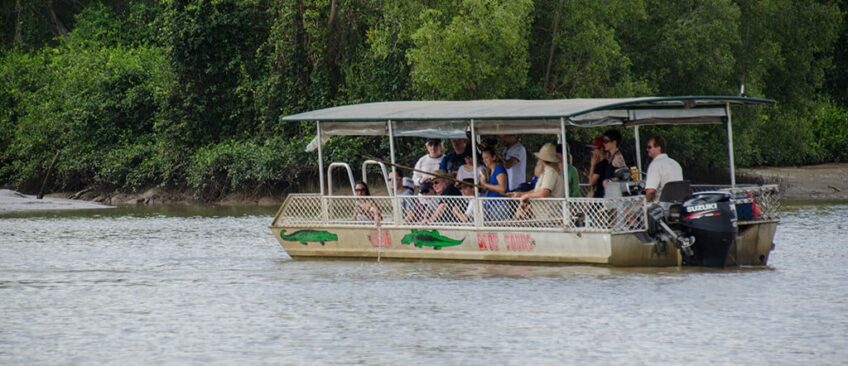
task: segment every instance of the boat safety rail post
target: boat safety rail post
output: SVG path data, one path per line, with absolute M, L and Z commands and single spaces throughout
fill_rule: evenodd
M 316 120 L 317 137 L 318 145 L 318 166 L 319 174 L 320 198 L 320 203 L 323 221 L 327 222 L 328 218 L 327 214 L 328 210 L 327 203 L 325 199 L 322 198 L 325 196 L 324 179 L 324 170 L 322 145 L 322 139 L 321 122 Z
M 480 199 L 479 184 L 479 177 L 477 173 L 478 166 L 477 151 L 476 147 L 477 145 L 477 139 L 475 127 L 475 119 L 470 119 L 471 141 L 473 149 L 472 152 L 472 160 L 474 175 L 474 182 L 475 186 L 474 193 L 475 200 L 474 205 L 474 220 L 475 226 L 479 228 L 483 226 L 483 217 L 482 204 Z
M 636 155 L 636 162 L 638 171 L 641 172 L 643 171 L 642 164 L 641 152 L 640 143 L 640 135 L 639 126 L 637 125 L 635 126 L 634 127 L 634 139 Z
M 565 228 L 570 227 L 569 223 L 571 223 L 569 204 L 569 199 L 571 195 L 569 191 L 569 178 L 568 180 L 569 153 L 566 141 L 565 117 L 560 117 L 560 138 L 562 146 L 562 161 L 564 184 L 565 199 L 562 204 L 562 210 L 563 224 Z
M 726 114 L 726 122 L 728 145 L 729 162 L 730 176 L 730 181 L 731 187 L 735 188 L 736 186 L 735 172 L 734 151 L 733 139 L 732 126 L 732 120 L 730 104 L 729 102 L 725 104 Z
M 390 156 L 391 167 L 393 179 L 397 179 L 397 169 L 395 153 L 394 138 L 394 134 L 393 130 L 394 124 L 392 120 L 387 120 L 387 127 L 389 140 Z M 395 181 L 392 185 L 390 193 L 394 198 L 393 201 L 393 206 L 394 222 L 400 224 L 401 220 L 400 204 L 397 193 L 397 182 Z

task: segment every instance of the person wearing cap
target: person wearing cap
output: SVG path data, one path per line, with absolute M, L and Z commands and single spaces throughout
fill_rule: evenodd
M 438 169 L 444 156 L 442 153 L 442 148 L 441 141 L 437 139 L 428 139 L 425 145 L 427 150 L 427 154 L 421 157 L 417 162 L 414 167 L 416 171 L 413 174 L 413 180 L 417 188 L 425 181 L 432 179 L 432 176 L 425 173 L 426 172 L 432 172 Z
M 454 176 L 456 175 L 461 166 L 465 165 L 465 157 L 470 155 L 470 146 L 467 139 L 463 138 L 451 140 L 452 150 L 444 156 L 440 164 L 439 169 L 444 170 Z
M 667 156 L 664 151 L 666 147 L 666 140 L 661 136 L 653 136 L 647 140 L 647 151 L 648 155 L 652 160 L 648 167 L 647 176 L 645 183 L 645 194 L 647 202 L 651 202 L 660 196 L 662 189 L 667 183 L 675 181 L 683 181 L 682 169 L 679 163 Z
M 403 176 L 402 172 L 399 169 L 394 172 L 390 173 L 389 178 L 391 184 L 393 184 L 397 192 L 397 196 L 414 196 L 414 184 L 411 178 Z M 414 198 L 400 198 L 400 206 L 402 214 L 405 215 L 414 205 Z
M 594 198 L 603 198 L 605 193 L 603 182 L 606 178 L 605 174 L 606 174 L 608 162 L 606 158 L 603 141 L 601 137 L 596 137 L 593 142 L 594 143 L 586 146 L 592 148 L 592 154 L 590 162 L 590 166 L 587 175 L 589 185 L 592 187 L 592 192 L 591 196 Z

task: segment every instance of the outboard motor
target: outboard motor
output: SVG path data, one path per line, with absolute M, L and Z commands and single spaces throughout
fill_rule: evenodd
M 723 267 L 729 251 L 735 242 L 738 231 L 734 197 L 728 192 L 701 192 L 692 194 L 688 181 L 668 182 L 662 192 L 659 203 L 648 207 L 648 233 L 656 240 L 656 253 L 665 253 L 665 243 L 673 243 L 680 251 L 686 264 L 700 266 Z
M 700 192 L 694 194 L 682 204 L 679 224 L 683 232 L 691 236 L 694 240 L 692 247 L 692 254 L 684 253 L 684 259 L 687 264 L 714 267 L 724 267 L 728 252 L 735 242 L 738 231 L 736 210 L 732 194 L 725 192 Z

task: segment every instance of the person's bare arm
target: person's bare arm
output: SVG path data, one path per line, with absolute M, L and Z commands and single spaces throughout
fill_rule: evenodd
M 456 206 L 452 207 L 452 211 L 455 217 L 459 220 L 463 222 L 467 222 L 470 221 L 470 217 L 466 215 L 464 211 L 460 208 Z
M 647 188 L 645 191 L 646 202 L 653 202 L 656 197 L 656 190 L 652 188 Z
M 426 219 L 421 222 L 423 224 L 427 224 L 436 221 L 442 214 L 447 208 L 447 204 L 443 203 L 439 203 L 437 207 L 434 211 L 430 216 L 430 217 Z
M 382 217 L 380 209 L 375 205 L 371 206 L 370 210 L 373 215 L 374 223 L 379 227 L 381 224 Z
M 519 198 L 523 201 L 527 201 L 528 199 L 537 198 L 543 198 L 550 197 L 552 193 L 551 189 L 544 188 L 539 191 L 533 190 L 535 191 L 524 192 L 526 193 L 521 194 Z
M 513 157 L 506 160 L 505 160 L 503 164 L 506 169 L 510 168 L 516 164 L 520 163 L 519 162 L 519 159 Z
M 507 185 L 506 178 L 506 174 L 501 173 L 496 176 L 498 183 L 497 185 L 487 184 L 483 184 L 488 190 L 504 195 L 506 194 L 506 189 Z

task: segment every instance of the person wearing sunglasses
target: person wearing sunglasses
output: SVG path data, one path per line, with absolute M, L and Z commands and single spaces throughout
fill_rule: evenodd
M 619 148 L 622 137 L 619 131 L 610 129 L 604 132 L 602 136 L 602 141 L 606 155 L 606 162 L 607 160 L 606 170 L 602 180 L 605 188 L 608 181 L 616 179 L 615 176 L 615 172 L 620 168 L 628 166 Z
M 378 226 L 380 225 L 382 216 L 381 217 L 381 212 L 375 201 L 369 198 L 365 198 L 370 196 L 370 191 L 367 184 L 361 181 L 356 183 L 354 188 L 355 194 L 359 199 L 356 200 L 353 216 L 354 221 L 373 221 Z
M 460 191 L 454 186 L 452 181 L 447 177 L 450 177 L 449 172 L 439 169 L 434 172 L 435 177 L 432 181 L 435 195 L 443 198 L 433 199 L 435 206 L 428 216 L 421 221 L 422 226 L 435 222 L 455 222 L 456 218 L 453 216 L 452 207 L 460 202 L 449 197 L 454 197 L 461 196 Z
M 592 150 L 589 169 L 586 173 L 588 180 L 588 182 L 592 189 L 590 197 L 595 198 L 603 198 L 605 194 L 604 180 L 607 178 L 606 175 L 608 163 L 606 159 L 606 153 L 602 137 L 596 137 L 591 145 L 586 145 Z
M 647 203 L 655 200 L 660 194 L 664 185 L 670 182 L 683 180 L 682 168 L 679 163 L 669 157 L 664 152 L 667 146 L 666 141 L 662 136 L 654 136 L 648 139 L 647 146 L 647 151 L 648 155 L 652 160 L 647 171 L 647 177 L 645 183 L 645 194 Z

